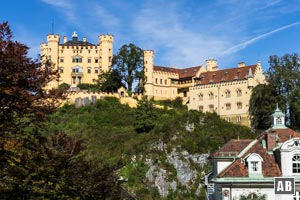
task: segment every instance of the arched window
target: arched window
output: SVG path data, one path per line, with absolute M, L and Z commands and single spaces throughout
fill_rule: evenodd
M 230 98 L 231 97 L 231 93 L 230 90 L 226 90 L 225 92 L 225 96 L 226 98 Z
M 292 159 L 292 169 L 294 174 L 300 174 L 300 154 L 295 154 Z

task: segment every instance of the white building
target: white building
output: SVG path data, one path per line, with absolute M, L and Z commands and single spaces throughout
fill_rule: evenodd
M 210 174 L 206 176 L 207 196 L 209 200 L 238 200 L 243 196 L 265 196 L 265 199 L 272 200 L 281 199 L 290 200 L 300 200 L 300 135 L 296 132 L 288 128 L 284 124 L 284 114 L 277 108 L 273 116 L 273 126 L 269 129 L 261 134 L 255 140 L 245 139 L 242 140 L 236 139 L 231 140 L 210 156 L 213 166 L 213 170 Z M 295 195 L 275 195 L 274 182 L 274 177 L 295 177 Z

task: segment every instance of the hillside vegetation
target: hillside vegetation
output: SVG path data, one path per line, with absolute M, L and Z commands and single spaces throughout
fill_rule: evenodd
M 142 99 L 136 109 L 130 108 L 129 106 L 120 104 L 117 99 L 110 97 L 98 101 L 93 105 L 77 108 L 72 105 L 66 105 L 56 112 L 44 128 L 46 133 L 64 135 L 83 141 L 85 148 L 80 154 L 87 160 L 91 160 L 97 164 L 99 168 L 118 166 L 118 173 L 122 180 L 122 186 L 134 196 L 138 199 L 175 199 L 186 198 L 195 199 L 204 193 L 196 191 L 199 186 L 203 171 L 209 170 L 209 164 L 205 162 L 201 164 L 192 161 L 191 156 L 196 155 L 200 156 L 215 150 L 230 139 L 235 138 L 247 138 L 252 137 L 250 129 L 229 123 L 224 120 L 220 119 L 218 115 L 214 113 L 209 113 L 205 114 L 197 111 L 189 111 L 177 101 L 168 101 L 160 102 L 166 108 L 162 109 L 155 108 L 153 100 Z M 195 175 L 193 179 L 181 181 L 178 170 L 171 159 L 177 157 L 182 158 L 187 160 L 187 165 L 182 161 L 181 165 L 186 166 Z M 166 183 L 167 192 L 164 193 L 156 178 L 163 175 L 165 181 L 173 184 Z M 163 174 L 158 174 L 162 170 Z

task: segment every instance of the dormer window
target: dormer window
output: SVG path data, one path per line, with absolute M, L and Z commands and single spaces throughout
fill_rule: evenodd
M 256 175 L 261 175 L 262 173 L 262 164 L 263 160 L 261 156 L 260 155 L 256 153 L 253 153 L 249 155 L 247 159 L 249 174 L 249 176 Z

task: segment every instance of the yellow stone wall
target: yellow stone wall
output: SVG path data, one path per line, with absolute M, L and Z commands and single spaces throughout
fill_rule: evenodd
M 76 87 L 80 83 L 86 83 L 93 84 L 98 77 L 101 71 L 108 71 L 112 64 L 113 48 L 113 43 L 114 39 L 112 35 L 100 35 L 98 38 L 98 44 L 93 45 L 89 43 L 87 45 L 83 45 L 83 43 L 79 43 L 76 45 L 67 45 L 66 42 L 68 42 L 67 37 L 63 37 L 63 43 L 60 43 L 60 35 L 56 34 L 49 34 L 47 37 L 47 42 L 40 45 L 42 60 L 44 63 L 47 59 L 51 61 L 53 65 L 53 69 L 60 71 L 60 80 L 51 82 L 46 89 L 55 88 L 62 83 L 67 83 L 72 87 Z M 78 42 L 80 40 L 75 32 L 72 37 L 77 37 Z M 80 42 L 87 42 L 85 36 Z
M 213 84 L 208 84 L 195 86 L 190 88 L 189 97 L 188 109 L 200 110 L 204 112 L 215 112 L 223 118 L 231 122 L 248 126 L 250 127 L 249 107 L 249 103 L 252 91 L 252 90 L 256 85 L 266 83 L 260 63 L 258 63 L 255 72 L 252 77 L 247 78 L 247 79 L 228 82 L 217 83 Z

